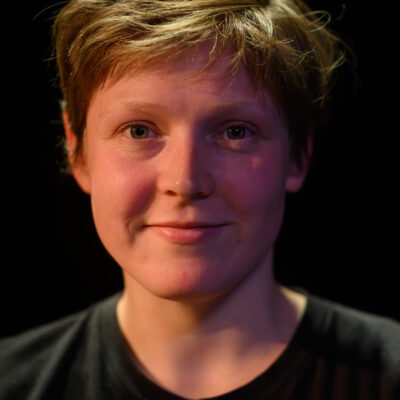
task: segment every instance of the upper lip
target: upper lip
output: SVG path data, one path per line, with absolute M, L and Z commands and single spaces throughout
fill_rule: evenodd
M 147 224 L 146 226 L 152 226 L 167 227 L 185 229 L 195 228 L 208 227 L 213 227 L 226 225 L 226 223 L 220 223 L 196 221 L 167 221 L 169 222 L 164 222 Z

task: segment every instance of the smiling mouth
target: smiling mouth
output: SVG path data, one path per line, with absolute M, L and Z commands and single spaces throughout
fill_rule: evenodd
M 159 237 L 169 242 L 179 244 L 193 244 L 200 243 L 218 236 L 227 226 L 227 224 L 222 224 L 220 225 L 194 225 L 180 226 L 172 225 L 174 226 L 162 225 L 151 225 L 145 227 Z

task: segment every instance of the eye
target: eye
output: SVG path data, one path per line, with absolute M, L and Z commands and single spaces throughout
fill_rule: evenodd
M 230 126 L 226 131 L 227 135 L 229 139 L 242 139 L 245 137 L 246 133 L 246 128 L 242 126 Z
M 258 128 L 252 125 L 245 122 L 239 121 L 232 121 L 227 123 L 226 123 L 224 128 L 221 127 L 217 132 L 218 132 L 214 137 L 215 140 L 219 147 L 229 150 L 236 151 L 249 151 L 254 148 L 257 144 L 260 137 Z
M 149 129 L 147 126 L 141 125 L 131 125 L 129 129 L 129 136 L 135 139 L 144 139 L 148 137 L 149 133 Z
M 247 138 L 252 136 L 253 132 L 253 131 L 245 126 L 239 125 L 233 125 L 229 127 L 224 131 L 225 138 L 226 137 L 230 140 L 239 140 Z

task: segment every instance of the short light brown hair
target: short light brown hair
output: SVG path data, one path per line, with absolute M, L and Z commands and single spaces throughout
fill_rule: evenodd
M 173 58 L 201 43 L 211 41 L 210 59 L 215 61 L 228 49 L 232 52 L 232 72 L 243 62 L 255 84 L 259 88 L 265 88 L 267 84 L 275 89 L 275 96 L 286 121 L 291 138 L 293 155 L 299 164 L 306 149 L 307 137 L 312 136 L 333 81 L 334 71 L 344 58 L 340 39 L 327 29 L 327 12 L 312 12 L 302 0 L 71 0 L 57 15 L 53 28 L 53 32 L 60 82 L 64 98 L 64 104 L 69 114 L 71 127 L 78 139 L 78 145 L 75 153 L 76 159 L 80 158 L 89 103 L 94 93 L 111 74 L 123 75 L 126 71 L 145 67 L 152 60 L 163 57 Z

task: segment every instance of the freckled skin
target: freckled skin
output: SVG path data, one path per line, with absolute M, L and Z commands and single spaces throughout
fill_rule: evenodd
M 85 160 L 73 170 L 79 184 L 91 197 L 94 221 L 99 235 L 105 247 L 123 269 L 125 280 L 141 287 L 143 291 L 162 298 L 179 299 L 199 299 L 226 293 L 234 288 L 257 268 L 272 268 L 265 261 L 272 250 L 281 225 L 286 191 L 296 191 L 302 184 L 306 172 L 297 170 L 289 155 L 289 137 L 272 98 L 266 93 L 263 99 L 257 97 L 245 69 L 241 67 L 231 83 L 227 79 L 231 74 L 224 58 L 198 80 L 187 79 L 201 69 L 207 54 L 201 50 L 193 60 L 183 59 L 170 68 L 158 65 L 135 74 L 125 76 L 115 81 L 107 81 L 103 88 L 97 91 L 90 104 L 87 117 Z M 171 243 L 156 235 L 145 226 L 171 220 L 176 221 L 204 221 L 217 224 L 225 224 L 221 233 L 211 239 L 190 245 Z M 142 139 L 131 138 L 129 126 L 140 124 L 149 127 L 149 137 Z M 247 137 L 243 139 L 230 139 L 226 133 L 229 126 L 246 126 Z

